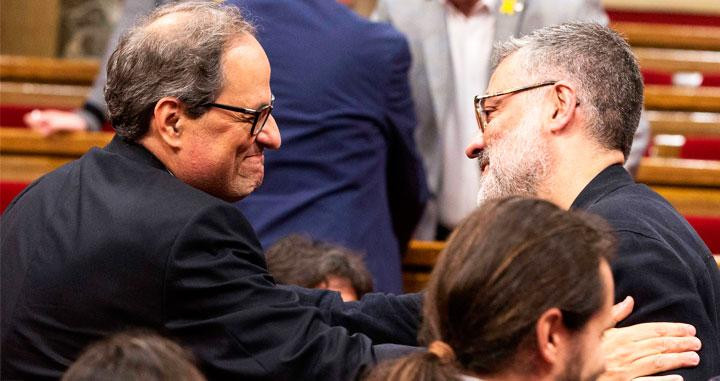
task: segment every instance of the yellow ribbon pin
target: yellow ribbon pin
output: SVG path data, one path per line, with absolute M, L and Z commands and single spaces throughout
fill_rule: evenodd
M 517 0 L 503 0 L 499 11 L 500 11 L 501 14 L 512 15 L 515 13 Z

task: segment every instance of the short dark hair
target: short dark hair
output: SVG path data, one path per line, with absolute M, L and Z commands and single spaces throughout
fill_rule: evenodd
M 616 246 L 611 227 L 599 217 L 577 211 L 565 211 L 544 200 L 512 197 L 487 201 L 462 222 L 450 238 L 433 271 L 425 299 L 420 339 L 425 344 L 438 340 L 447 343 L 455 353 L 456 362 L 447 364 L 432 353 L 419 353 L 380 367 L 370 379 L 419 380 L 443 379 L 443 375 L 458 373 L 460 369 L 482 375 L 494 374 L 508 368 L 521 348 L 532 348 L 536 344 L 532 339 L 536 322 L 544 312 L 551 308 L 561 309 L 564 323 L 570 330 L 581 330 L 592 316 L 601 309 L 605 301 L 605 286 L 600 275 L 600 264 L 614 256 Z
M 593 137 L 605 148 L 622 151 L 626 159 L 629 153 L 634 135 L 639 123 L 643 100 L 643 82 L 637 61 L 628 43 L 616 32 L 609 28 L 596 23 L 583 23 L 576 22 L 550 26 L 535 31 L 521 38 L 514 38 L 497 46 L 493 59 L 495 66 L 513 53 L 522 54 L 522 64 L 532 81 L 567 80 L 578 86 L 578 99 L 589 114 L 589 134 Z
M 137 26 L 124 35 L 109 60 L 107 68 L 107 83 L 105 87 L 105 96 L 111 123 L 117 134 L 133 142 L 146 134 L 156 102 L 167 96 L 176 97 L 183 102 L 187 115 L 198 118 L 208 110 L 206 104 L 215 100 L 224 87 L 222 59 L 224 53 L 231 43 L 244 34 L 253 35 L 254 28 L 245 20 L 237 7 L 206 1 L 193 1 L 171 4 L 158 8 Z M 170 27 L 156 28 L 153 22 L 170 14 L 185 16 L 186 20 Z
M 172 341 L 145 330 L 134 330 L 116 334 L 94 344 L 87 348 L 79 358 L 71 366 L 62 377 L 62 381 L 93 381 L 97 380 L 110 381 L 142 380 L 153 381 L 202 381 L 206 379 L 195 366 L 192 354 Z
M 374 289 L 372 278 L 363 261 L 362 255 L 344 247 L 326 242 L 314 240 L 307 236 L 292 234 L 278 241 L 267 250 L 266 259 L 269 271 L 278 283 L 294 285 L 308 288 L 312 288 L 325 281 L 332 275 L 350 280 L 358 298 Z

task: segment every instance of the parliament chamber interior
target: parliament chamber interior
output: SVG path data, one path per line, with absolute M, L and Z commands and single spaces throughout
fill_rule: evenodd
M 720 1 L 648 0 L 601 0 L 611 27 L 626 39 L 638 61 L 644 84 L 643 116 L 649 124 L 649 142 L 633 176 L 637 183 L 645 184 L 664 198 L 683 216 L 709 249 L 720 269 Z M 0 12 L 0 216 L 27 187 L 39 178 L 83 156 L 93 147 L 104 147 L 113 140 L 115 133 L 107 118 L 99 131 L 61 131 L 48 134 L 37 131 L 28 125 L 29 116 L 36 110 L 50 109 L 73 112 L 83 108 L 100 70 L 107 43 L 122 12 L 123 0 L 1 0 Z M 408 237 L 400 249 L 401 287 L 406 294 L 426 290 L 435 266 L 447 245 L 444 239 L 421 239 Z M 372 18 L 377 0 L 346 0 L 362 18 Z M 523 1 L 496 0 L 503 4 L 521 10 Z M 366 280 L 364 288 L 372 289 L 372 282 Z M 278 123 L 281 134 L 284 127 Z

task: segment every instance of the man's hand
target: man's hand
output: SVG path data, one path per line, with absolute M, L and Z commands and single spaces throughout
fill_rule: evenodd
M 699 363 L 699 357 L 695 351 L 699 350 L 701 346 L 700 340 L 695 337 L 695 328 L 691 325 L 680 323 L 644 323 L 622 328 L 610 328 L 605 332 L 602 345 L 606 358 L 606 370 L 600 379 L 604 381 L 615 380 L 661 381 L 682 380 L 678 375 L 650 377 L 640 377 L 684 367 L 694 366 Z M 632 310 L 634 303 L 632 297 L 628 297 L 622 302 L 613 307 L 613 319 L 615 324 L 628 316 Z
M 87 122 L 81 116 L 74 112 L 57 110 L 35 110 L 24 115 L 23 120 L 29 127 L 45 136 L 48 136 L 60 131 L 75 131 L 88 129 Z

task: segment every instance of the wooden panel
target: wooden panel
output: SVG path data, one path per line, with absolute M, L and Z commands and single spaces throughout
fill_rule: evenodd
M 716 73 L 720 72 L 720 51 L 709 51 L 674 49 L 650 48 L 638 47 L 633 49 L 641 68 L 672 72 L 685 71 L 711 73 Z
M 686 215 L 709 216 L 720 216 L 720 188 L 702 188 L 663 186 L 652 186 L 652 189 L 668 200 L 681 214 Z
M 60 22 L 60 0 L 0 0 L 0 53 L 5 54 L 42 56 L 55 56 L 58 52 L 57 48 Z
M 403 271 L 403 287 L 405 292 L 419 292 L 423 290 L 426 286 L 430 278 L 431 269 L 424 272 Z
M 403 265 L 414 266 L 433 266 L 436 262 L 440 251 L 444 248 L 445 242 L 439 241 L 429 241 L 411 240 L 407 251 L 403 259 Z
M 677 13 L 717 14 L 720 14 L 720 3 L 716 0 L 694 0 L 690 1 L 668 0 L 602 0 L 602 4 L 606 9 L 621 10 L 628 10 L 648 12 Z
M 692 136 L 716 136 L 720 135 L 720 113 L 683 112 L 661 111 L 647 111 L 645 115 L 650 123 L 652 134 L 662 134 Z
M 6 81 L 77 84 L 88 86 L 92 84 L 99 70 L 99 62 L 95 59 L 65 59 L 23 56 L 16 56 L 2 55 L 0 58 L 0 80 Z
M 66 157 L 36 156 L 17 155 L 0 155 L 0 177 L 5 181 L 30 182 L 72 160 L 74 158 Z
M 647 85 L 645 88 L 645 108 L 653 110 L 672 110 L 695 111 L 720 112 L 720 88 L 714 87 L 699 87 L 695 88 L 689 87 L 658 85 Z
M 0 153 L 5 154 L 20 154 L 53 155 L 79 157 L 93 147 L 104 147 L 112 138 L 113 134 L 108 132 L 91 132 L 81 131 L 60 133 L 45 137 L 38 133 L 26 128 L 18 128 L 2 127 L 0 130 Z
M 629 22 L 612 22 L 610 26 L 627 37 L 630 44 L 634 46 L 655 47 L 708 50 L 720 50 L 720 27 L 685 25 L 663 24 L 639 23 Z
M 30 105 L 36 107 L 50 107 L 73 108 L 82 106 L 90 89 L 89 87 L 72 85 L 59 85 L 28 83 L 0 82 L 0 102 L 5 104 L 26 105 Z
M 720 161 L 700 160 L 669 158 L 648 157 L 643 159 L 640 164 L 637 175 L 637 181 L 643 183 L 650 185 L 669 185 L 689 187 L 720 187 Z

